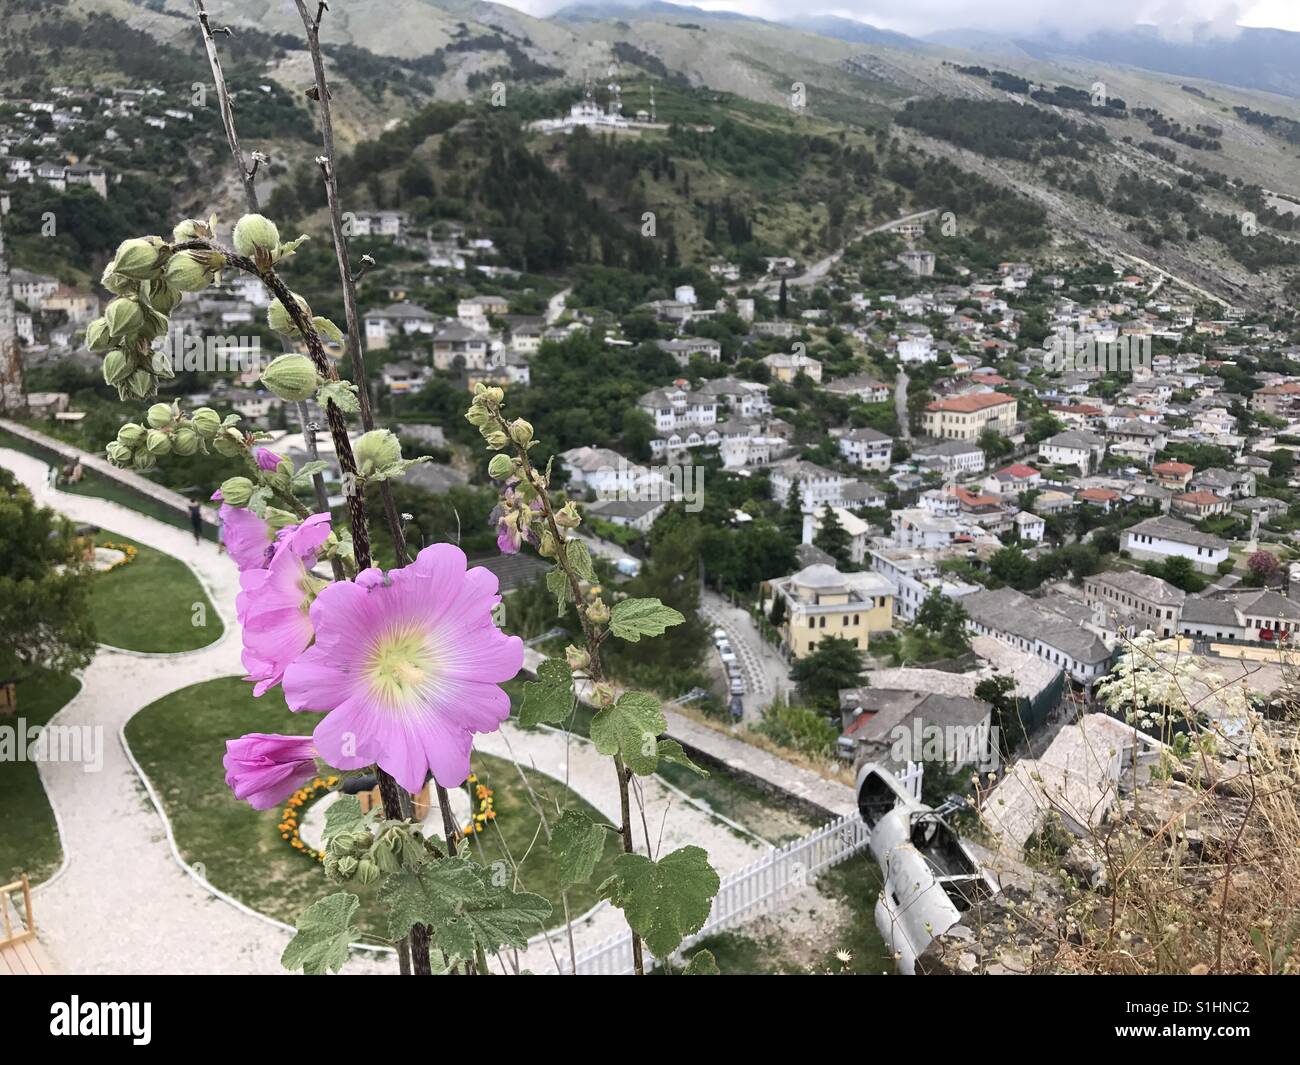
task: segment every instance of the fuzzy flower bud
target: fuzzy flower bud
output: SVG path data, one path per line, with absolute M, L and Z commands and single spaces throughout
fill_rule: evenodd
M 194 410 L 190 416 L 190 421 L 194 429 L 202 436 L 207 439 L 211 439 L 222 426 L 222 420 L 219 414 L 211 408 L 202 407 Z
M 149 452 L 156 456 L 164 456 L 170 453 L 172 449 L 172 442 L 169 434 L 160 429 L 151 429 L 146 435 L 146 446 Z
M 193 253 L 186 251 L 173 255 L 168 262 L 165 275 L 167 283 L 179 292 L 193 292 L 202 290 L 211 283 L 212 275 Z
M 509 444 L 509 439 L 505 433 L 499 430 L 482 433 L 489 449 L 494 450 L 500 450 Z
M 117 338 L 137 333 L 142 327 L 144 320 L 143 308 L 137 300 L 128 298 L 118 298 L 108 304 L 104 316 L 110 337 Z
M 467 412 L 465 416 L 468 421 L 477 428 L 481 428 L 489 424 L 491 420 L 491 416 L 485 408 L 479 405 L 472 405 Z
M 554 516 L 557 526 L 570 529 L 577 528 L 581 523 L 581 517 L 574 502 L 570 500 Z
M 146 419 L 151 427 L 155 429 L 161 429 L 171 425 L 174 419 L 174 410 L 170 404 L 161 402 L 151 405 L 146 413 Z
M 270 220 L 259 214 L 245 214 L 236 224 L 233 231 L 233 243 L 236 251 L 241 255 L 255 258 L 259 249 L 268 254 L 272 253 L 279 247 L 280 239 L 277 227 Z
M 299 354 L 284 354 L 273 360 L 262 373 L 261 380 L 279 398 L 292 402 L 306 401 L 314 395 L 318 386 L 318 374 L 310 358 Z
M 243 507 L 247 506 L 255 486 L 248 477 L 236 476 L 222 482 L 220 489 L 223 501 L 233 507 Z
M 594 692 L 594 698 L 598 705 L 602 707 L 607 707 L 613 705 L 616 699 L 613 687 L 609 683 L 601 682 L 595 685 Z
M 196 453 L 199 446 L 199 437 L 197 432 L 189 426 L 180 426 L 172 436 L 172 451 L 181 457 L 187 457 Z
M 85 337 L 86 347 L 92 352 L 99 353 L 107 350 L 112 347 L 112 339 L 109 333 L 107 322 L 105 318 L 101 317 L 92 321 L 87 327 Z
M 587 651 L 574 645 L 568 645 L 565 650 L 566 661 L 571 671 L 578 672 L 586 670 L 590 665 L 591 660 L 590 655 Z
M 506 454 L 497 454 L 491 459 L 488 469 L 489 475 L 496 480 L 505 480 L 514 472 L 514 461 Z
M 527 421 L 521 418 L 515 420 L 510 424 L 509 431 L 510 438 L 516 445 L 526 448 L 532 442 L 534 433 L 532 425 Z
M 124 383 L 133 371 L 132 367 L 125 354 L 120 350 L 110 350 L 105 356 L 102 366 L 103 377 L 106 384 L 114 386 Z
M 119 468 L 131 464 L 132 452 L 130 448 L 115 439 L 106 446 L 106 454 L 110 463 Z
M 269 327 L 274 331 L 286 334 L 294 334 L 298 331 L 288 310 L 279 299 L 273 299 L 268 307 L 267 320 Z M 296 294 L 291 294 L 303 313 L 309 320 L 312 316 L 312 312 L 306 300 Z
M 173 240 L 177 243 L 183 243 L 198 240 L 208 240 L 212 238 L 213 232 L 208 222 L 197 219 L 185 219 L 173 228 Z
M 548 530 L 543 533 L 537 549 L 539 554 L 543 557 L 550 558 L 556 557 L 557 553 L 557 541 L 553 534 Z
M 240 455 L 244 449 L 244 441 L 243 434 L 237 429 L 233 427 L 227 427 L 220 430 L 213 438 L 213 445 L 218 454 L 227 457 L 234 457 Z
M 136 423 L 127 423 L 120 428 L 116 436 L 117 441 L 128 448 L 133 450 L 141 446 L 145 441 L 147 431 L 144 427 Z
M 387 430 L 373 430 L 362 435 L 355 443 L 354 450 L 359 473 L 364 477 L 401 460 L 401 450 L 400 443 L 395 435 Z
M 126 240 L 119 246 L 113 265 L 114 272 L 127 278 L 140 281 L 147 280 L 156 275 L 159 267 L 159 249 L 144 238 Z
M 586 617 L 589 622 L 600 625 L 606 624 L 610 619 L 611 614 L 609 609 L 601 598 L 597 598 L 586 608 Z

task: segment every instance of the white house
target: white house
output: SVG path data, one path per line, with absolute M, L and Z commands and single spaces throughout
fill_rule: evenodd
M 1123 547 L 1132 557 L 1141 560 L 1162 561 L 1169 557 L 1181 557 L 1189 559 L 1198 571 L 1204 573 L 1215 573 L 1219 564 L 1229 557 L 1229 545 L 1218 537 L 1201 532 L 1190 524 L 1168 516 L 1158 516 L 1139 523 L 1124 531 Z
M 889 436 L 877 430 L 865 427 L 851 430 L 832 430 L 832 435 L 838 437 L 839 452 L 850 462 L 862 469 L 884 471 L 890 467 L 893 441 Z

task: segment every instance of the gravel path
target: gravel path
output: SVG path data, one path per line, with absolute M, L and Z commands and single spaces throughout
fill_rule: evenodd
M 96 728 L 104 755 L 101 771 L 88 773 L 81 764 L 50 762 L 40 764 L 41 777 L 61 828 L 65 862 L 56 875 L 36 889 L 35 911 L 42 939 L 62 971 L 80 973 L 281 973 L 279 957 L 291 933 L 215 895 L 179 864 L 169 842 L 167 824 L 159 817 L 121 739 L 121 730 L 136 712 L 167 694 L 199 682 L 242 673 L 233 607 L 238 585 L 236 569 L 210 542 L 195 543 L 188 533 L 109 501 L 49 489 L 45 462 L 0 447 L 0 463 L 28 487 L 38 503 L 52 507 L 76 521 L 103 526 L 187 562 L 204 586 L 226 626 L 222 639 L 198 651 L 153 657 L 102 648 L 83 675 L 81 691 L 50 723 Z M 598 810 L 617 821 L 619 808 L 614 774 L 609 761 L 584 742 L 568 742 L 561 732 L 523 732 L 508 724 L 500 733 L 481 738 L 480 749 L 562 778 Z M 766 848 L 690 805 L 675 791 L 656 778 L 641 783 L 650 842 L 663 853 L 689 842 L 705 846 L 722 875 L 755 860 Z M 603 906 L 574 929 L 579 951 L 621 928 L 622 914 Z M 550 951 L 542 941 L 523 954 L 521 964 L 538 972 L 555 972 Z M 355 954 L 345 972 L 392 972 L 393 959 Z M 643 847 L 645 832 L 638 823 L 638 842 Z

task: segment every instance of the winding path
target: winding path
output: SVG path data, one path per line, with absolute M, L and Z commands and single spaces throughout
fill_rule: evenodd
M 168 824 L 159 814 L 121 736 L 132 715 L 164 695 L 203 681 L 241 674 L 239 638 L 233 608 L 239 582 L 234 565 L 208 541 L 196 545 L 190 533 L 110 501 L 50 489 L 45 462 L 0 447 L 0 463 L 28 487 L 39 504 L 52 507 L 76 521 L 106 527 L 186 562 L 196 574 L 224 623 L 224 636 L 200 650 L 169 655 L 144 655 L 102 647 L 83 675 L 81 692 L 53 718 L 51 724 L 96 727 L 104 754 L 101 771 L 90 773 L 77 764 L 50 762 L 39 765 L 42 780 L 60 828 L 64 862 L 52 878 L 36 888 L 35 910 L 42 939 L 62 971 L 80 973 L 282 973 L 279 958 L 292 932 L 214 892 L 197 869 L 185 869 L 175 851 Z M 639 842 L 647 835 L 664 853 L 688 842 L 705 845 L 721 874 L 748 864 L 768 849 L 761 841 L 719 821 L 657 777 L 641 781 L 646 825 L 637 824 Z M 563 780 L 610 818 L 619 817 L 617 789 L 612 765 L 587 745 L 557 732 L 525 732 L 508 724 L 478 744 L 486 752 L 511 758 Z M 622 915 L 605 907 L 588 915 L 574 930 L 579 951 L 620 928 Z M 345 972 L 393 972 L 392 957 L 354 953 Z M 556 971 L 550 949 L 540 941 L 521 956 L 521 964 L 539 973 Z M 557 941 L 555 952 L 568 954 Z

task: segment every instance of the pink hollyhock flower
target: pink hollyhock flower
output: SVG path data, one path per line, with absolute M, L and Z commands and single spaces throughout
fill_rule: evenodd
M 242 628 L 243 646 L 242 662 L 248 673 L 246 679 L 254 683 L 254 696 L 260 696 L 280 682 L 288 665 L 311 644 L 314 630 L 307 611 L 319 581 L 308 573 L 320 547 L 330 534 L 330 515 L 318 514 L 308 518 L 300 525 L 281 530 L 269 565 L 264 569 L 244 570 L 240 577 L 241 590 L 236 600 L 237 618 Z
M 498 525 L 497 545 L 500 551 L 506 554 L 516 554 L 525 540 L 535 545 L 539 543 L 539 538 L 531 527 L 533 521 L 542 511 L 541 501 L 535 499 L 531 504 L 525 503 L 522 494 L 516 491 L 517 481 L 512 481 L 505 486 L 500 503 L 492 513 Z
M 315 750 L 311 737 L 303 737 L 253 733 L 226 742 L 227 752 L 223 759 L 227 783 L 237 799 L 248 802 L 254 809 L 263 810 L 277 806 L 316 776 Z
M 258 468 L 263 471 L 270 472 L 275 471 L 282 460 L 281 457 L 269 449 L 265 448 L 258 448 L 255 453 L 255 457 Z
M 499 685 L 515 677 L 523 662 L 523 644 L 518 637 L 505 635 L 492 623 L 492 609 L 500 600 L 497 577 L 483 567 L 467 568 L 465 553 L 451 544 L 435 544 L 421 551 L 414 563 L 386 574 L 372 567 L 352 582 L 334 582 L 320 592 L 310 609 L 317 642 L 288 667 L 283 680 L 289 709 L 327 712 L 314 734 L 317 749 L 330 765 L 349 770 L 377 763 L 411 793 L 423 787 L 429 771 L 443 787 L 459 786 L 468 775 L 474 733 L 495 731 L 509 713 L 509 699 Z

